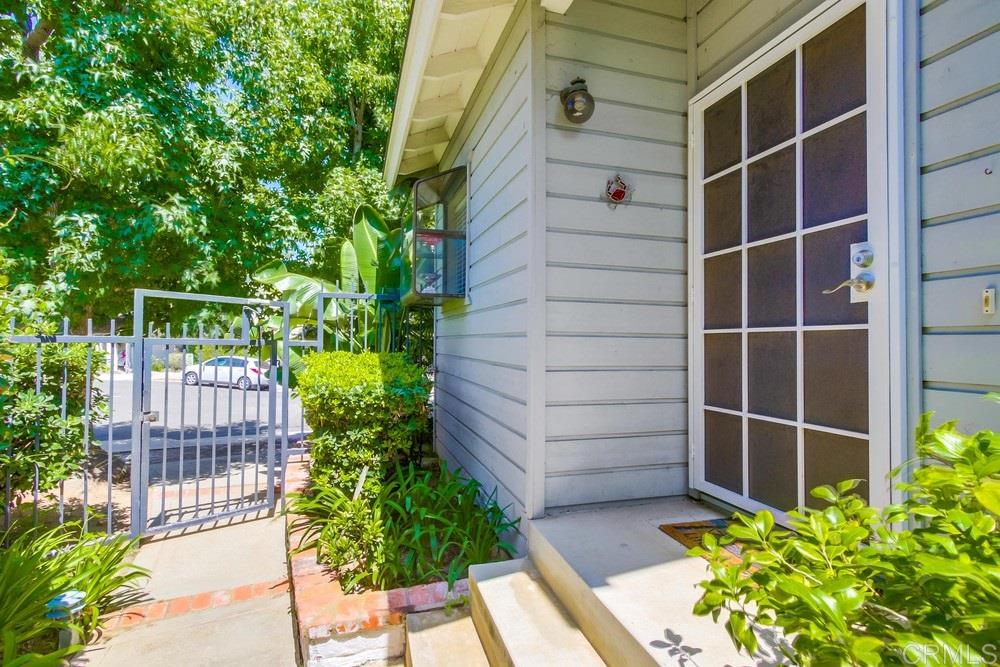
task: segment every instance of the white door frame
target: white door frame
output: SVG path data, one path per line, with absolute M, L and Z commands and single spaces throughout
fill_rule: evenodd
M 868 207 L 869 239 L 883 260 L 877 263 L 876 286 L 869 305 L 870 375 L 868 379 L 870 402 L 869 433 L 869 446 L 870 500 L 877 507 L 899 499 L 887 480 L 890 470 L 904 461 L 906 449 L 905 289 L 902 211 L 903 175 L 899 155 L 903 129 L 901 92 L 903 60 L 897 57 L 902 39 L 901 0 L 867 0 L 866 25 L 868 59 L 867 100 L 863 110 L 867 114 L 868 176 Z M 689 319 L 689 487 L 750 511 L 773 508 L 705 481 L 703 416 L 704 394 L 703 264 L 701 248 L 703 213 L 702 163 L 703 159 L 703 110 L 741 86 L 745 105 L 745 82 L 793 51 L 800 50 L 803 43 L 863 4 L 865 0 L 827 0 L 689 101 L 688 257 Z M 801 78 L 799 66 L 796 70 L 796 105 L 801 106 Z M 798 479 L 803 479 L 803 454 L 801 437 L 798 446 Z M 802 217 L 801 187 L 798 187 L 797 216 Z M 743 465 L 744 491 L 748 496 L 747 467 Z M 801 349 L 797 367 L 801 399 Z M 799 501 L 802 505 L 809 490 L 800 490 Z M 744 432 L 743 451 L 746 462 L 748 442 Z M 786 519 L 782 512 L 774 512 L 783 523 Z M 747 378 L 745 353 L 743 379 Z

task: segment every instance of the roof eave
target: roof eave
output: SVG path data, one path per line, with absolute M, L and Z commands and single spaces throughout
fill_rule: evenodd
M 394 108 L 393 119 L 390 131 L 383 174 L 386 181 L 390 186 L 395 184 L 412 116 L 419 94 L 424 69 L 429 58 L 438 19 L 441 13 L 443 0 L 414 0 Z

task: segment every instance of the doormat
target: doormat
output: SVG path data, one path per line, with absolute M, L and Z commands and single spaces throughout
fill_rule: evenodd
M 659 526 L 660 530 L 685 546 L 689 548 L 702 545 L 702 536 L 708 532 L 718 538 L 726 534 L 726 530 L 729 522 L 725 519 L 714 519 L 701 521 L 664 524 Z M 741 551 L 738 543 L 731 543 L 722 548 L 730 554 L 728 560 L 733 564 L 741 562 Z

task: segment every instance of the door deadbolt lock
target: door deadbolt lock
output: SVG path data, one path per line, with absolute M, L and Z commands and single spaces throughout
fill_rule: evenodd
M 874 259 L 874 255 L 870 248 L 862 247 L 853 252 L 851 261 L 854 266 L 861 268 L 869 268 L 873 263 Z
M 850 278 L 835 287 L 823 291 L 823 294 L 829 295 L 843 288 L 850 288 L 850 303 L 859 303 L 869 301 L 875 284 L 875 271 L 871 270 L 877 262 L 874 249 L 869 242 L 851 243 L 849 259 Z

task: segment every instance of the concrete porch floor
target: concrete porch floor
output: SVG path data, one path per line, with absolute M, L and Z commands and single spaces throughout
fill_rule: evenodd
M 726 517 L 722 512 L 684 496 L 659 499 L 603 504 L 550 510 L 545 518 L 531 521 L 528 528 L 529 553 L 549 584 L 602 656 L 621 656 L 613 663 L 714 667 L 783 664 L 772 655 L 754 659 L 736 652 L 722 624 L 713 623 L 711 618 L 694 616 L 691 611 L 702 590 L 696 585 L 708 576 L 706 560 L 685 556 L 687 548 L 658 529 L 662 524 Z
M 109 635 L 76 658 L 72 664 L 97 667 L 228 666 L 261 665 L 280 667 L 296 665 L 295 642 L 287 583 L 284 517 L 263 515 L 235 520 L 222 525 L 191 530 L 189 534 L 169 534 L 154 538 L 141 547 L 134 561 L 152 572 L 144 590 L 152 600 L 136 610 L 133 621 L 109 625 Z

